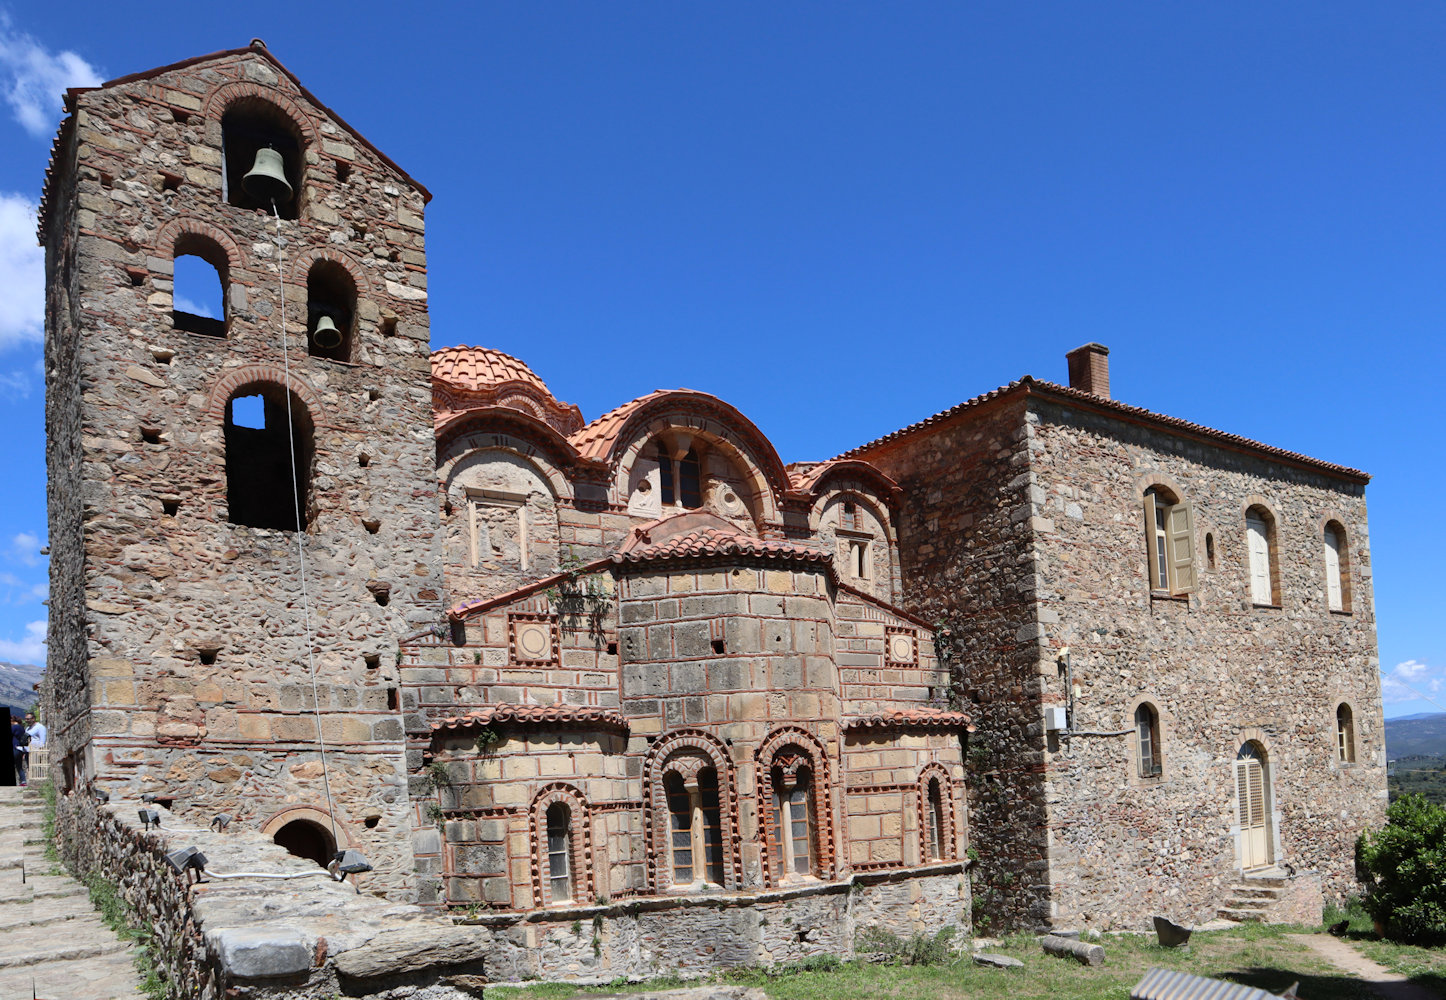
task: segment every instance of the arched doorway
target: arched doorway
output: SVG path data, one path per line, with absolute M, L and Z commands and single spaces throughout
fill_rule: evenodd
M 321 867 L 326 867 L 332 860 L 336 851 L 336 844 L 330 832 L 320 824 L 304 819 L 295 819 L 278 828 L 273 835 L 274 842 L 287 850 L 292 855 L 314 861 Z
M 1249 871 L 1272 866 L 1275 861 L 1271 820 L 1271 795 L 1268 763 L 1264 748 L 1254 741 L 1248 741 L 1239 748 L 1235 763 L 1235 774 L 1240 836 L 1239 854 L 1242 870 Z

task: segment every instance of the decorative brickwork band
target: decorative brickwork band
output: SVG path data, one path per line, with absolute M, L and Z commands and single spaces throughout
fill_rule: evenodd
M 553 903 L 547 840 L 547 811 L 552 804 L 560 802 L 568 807 L 571 854 L 570 876 L 574 900 L 583 901 L 591 899 L 593 865 L 590 809 L 584 797 L 576 788 L 564 783 L 554 783 L 542 788 L 534 798 L 529 813 L 529 833 L 532 846 L 531 867 L 534 906 L 539 908 Z
M 183 216 L 170 220 L 158 229 L 152 246 L 156 257 L 162 259 L 171 259 L 180 254 L 195 253 L 194 242 L 200 240 L 208 241 L 221 249 L 229 269 L 232 273 L 243 265 L 242 251 L 231 235 L 221 228 L 204 221 Z M 223 273 L 223 280 L 228 275 Z
M 813 874 L 828 881 L 834 877 L 835 835 L 830 808 L 832 793 L 827 751 L 818 739 L 800 727 L 786 726 L 775 730 L 763 741 L 755 755 L 756 767 L 757 811 L 763 836 L 762 857 L 765 881 L 771 885 L 778 885 L 786 873 L 774 870 L 773 850 L 784 833 L 775 828 L 772 805 L 773 789 L 772 773 L 775 763 L 795 769 L 801 756 L 813 776 L 812 804 L 817 857 L 813 864 Z
M 276 365 L 254 364 L 230 370 L 213 385 L 206 411 L 207 417 L 218 423 L 225 419 L 226 405 L 239 390 L 257 385 L 269 384 L 283 387 L 287 385 L 286 373 Z M 290 388 L 308 410 L 314 427 L 320 429 L 331 426 L 328 415 L 315 391 L 293 371 L 290 380 Z
M 644 763 L 644 826 L 650 847 L 647 875 L 649 892 L 656 892 L 670 885 L 669 813 L 664 779 L 672 771 L 687 779 L 693 778 L 702 767 L 712 766 L 717 776 L 721 834 L 724 851 L 724 888 L 731 889 L 741 888 L 741 838 L 737 822 L 736 779 L 734 766 L 725 746 L 714 736 L 702 730 L 679 729 L 661 738 L 649 751 Z

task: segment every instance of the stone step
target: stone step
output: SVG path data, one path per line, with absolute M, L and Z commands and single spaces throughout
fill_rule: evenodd
M 1262 909 L 1235 907 L 1224 907 L 1217 911 L 1219 917 L 1236 922 L 1264 922 L 1267 918 L 1267 911 Z
M 17 878 L 12 889 L 27 890 L 22 898 L 18 895 L 8 894 L 3 886 L 0 886 L 0 908 L 11 907 L 22 904 L 27 905 L 36 900 L 63 899 L 75 896 L 87 898 L 83 887 L 79 889 L 61 889 L 37 890 L 28 884 L 22 885 Z
M 1237 884 L 1244 886 L 1260 888 L 1283 888 L 1289 885 L 1290 881 L 1287 877 L 1268 876 L 1262 875 L 1258 876 L 1250 875 L 1242 878 Z
M 1281 890 L 1274 888 L 1263 888 L 1240 886 L 1230 887 L 1229 894 L 1236 898 L 1278 901 L 1281 897 Z
M 32 907 L 30 913 L 5 914 L 5 919 L 0 919 L 0 936 L 10 931 L 27 927 L 47 926 L 94 916 L 94 911 L 87 901 L 80 905 L 73 905 L 66 901 L 56 901 L 38 909 Z M 70 933 L 70 928 L 66 928 L 63 933 Z M 0 938 L 0 946 L 3 946 L 3 938 Z
M 106 940 L 102 938 L 98 941 L 55 944 L 42 948 L 31 947 L 21 954 L 8 956 L 0 953 L 0 969 L 31 966 L 51 962 L 74 961 L 119 953 L 128 950 L 129 944 L 113 938 Z M 12 936 L 20 939 L 25 935 L 17 934 Z
M 30 998 L 33 978 L 37 996 L 69 1000 L 141 1000 L 129 955 L 118 954 L 70 962 L 49 962 L 34 966 L 0 971 L 0 998 Z

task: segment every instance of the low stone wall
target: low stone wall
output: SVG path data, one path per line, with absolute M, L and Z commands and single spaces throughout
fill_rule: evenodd
M 693 976 L 727 966 L 785 964 L 817 955 L 853 956 L 857 933 L 873 925 L 905 937 L 953 928 L 958 944 L 969 935 L 969 883 L 961 862 L 855 875 L 850 880 L 763 891 L 634 898 L 615 903 L 483 916 L 455 921 L 414 905 L 391 902 L 334 882 L 255 831 L 236 828 L 223 833 L 196 827 L 159 806 L 160 829 L 143 830 L 136 816 L 141 803 L 128 800 L 101 805 L 87 795 L 61 796 L 57 816 L 65 862 L 80 876 L 94 872 L 117 885 L 126 902 L 154 931 L 157 955 L 176 995 L 204 1000 L 355 997 L 382 1000 L 458 1000 L 481 997 L 483 983 L 544 978 L 591 982 L 674 974 Z M 192 886 L 165 861 L 166 852 L 195 845 L 218 875 L 249 873 L 309 875 L 286 881 L 259 877 L 215 878 Z
M 169 980 L 172 995 L 210 1000 L 355 997 L 394 1000 L 460 1000 L 481 997 L 483 957 L 490 935 L 479 928 L 461 927 L 412 905 L 389 902 L 335 882 L 323 874 L 285 881 L 258 877 L 215 879 L 192 886 L 166 862 L 165 853 L 193 845 L 207 856 L 208 868 L 218 873 L 294 874 L 319 871 L 314 864 L 294 857 L 255 831 L 235 828 L 223 833 L 197 828 L 160 807 L 160 830 L 143 831 L 137 817 L 139 802 L 123 801 L 102 805 L 84 794 L 61 796 L 57 816 L 65 861 L 78 876 L 96 873 L 117 885 L 126 901 L 154 932 L 157 957 Z
M 1287 879 L 1285 887 L 1280 890 L 1280 898 L 1273 908 L 1271 922 L 1299 924 L 1309 926 L 1317 926 L 1323 921 L 1324 899 L 1322 874 L 1317 871 L 1296 872 Z
M 630 899 L 603 905 L 552 908 L 521 914 L 498 914 L 473 918 L 466 924 L 490 928 L 494 937 L 485 954 L 489 978 L 495 982 L 542 978 L 594 982 L 672 974 L 686 977 L 729 966 L 784 964 L 824 954 L 853 958 L 857 934 L 874 925 L 904 938 L 954 928 L 956 948 L 969 936 L 969 886 L 962 862 L 857 875 L 846 881 L 810 884 L 793 889 Z

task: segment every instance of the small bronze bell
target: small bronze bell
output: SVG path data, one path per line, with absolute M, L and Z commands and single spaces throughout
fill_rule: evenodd
M 317 321 L 312 335 L 315 346 L 321 349 L 329 350 L 340 346 L 342 342 L 342 335 L 330 316 L 322 315 Z
M 280 153 L 270 148 L 261 148 L 257 152 L 253 167 L 242 179 L 242 186 L 250 196 L 266 204 L 283 204 L 292 200 L 293 190 L 285 175 L 284 159 Z

